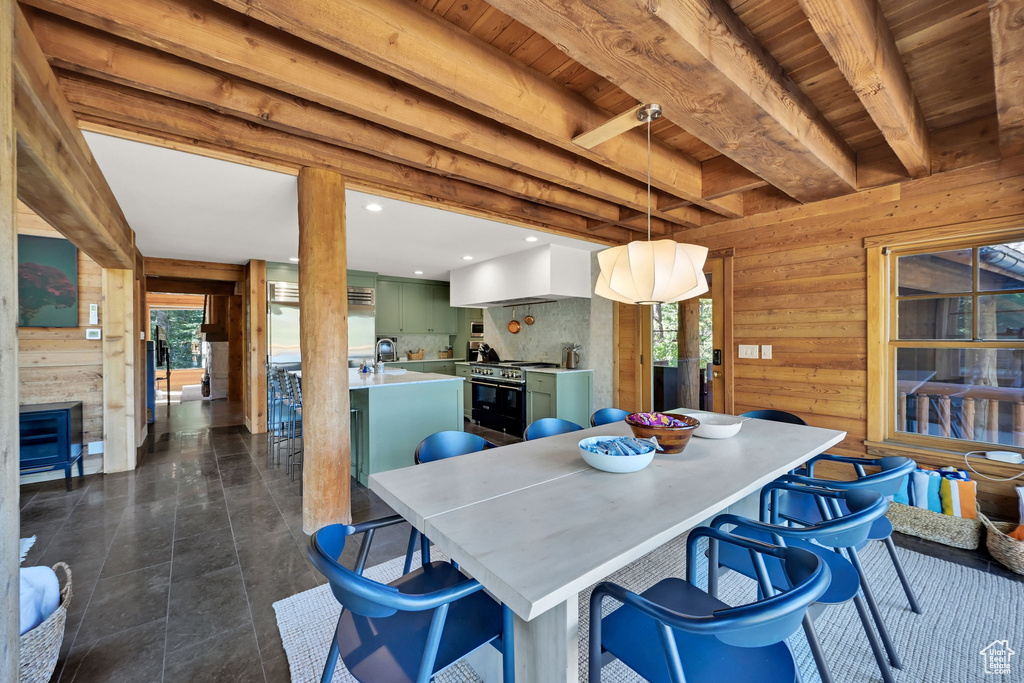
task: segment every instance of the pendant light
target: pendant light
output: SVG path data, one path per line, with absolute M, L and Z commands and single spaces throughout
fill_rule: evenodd
M 703 270 L 708 251 L 706 247 L 680 243 L 670 239 L 651 240 L 651 122 L 661 116 L 661 107 L 657 104 L 650 104 L 637 111 L 637 118 L 647 123 L 648 168 L 647 173 L 647 241 L 633 241 L 627 244 L 606 249 L 598 254 L 600 273 L 594 290 L 597 295 L 627 304 L 661 304 L 680 301 L 698 296 L 708 291 L 708 285 Z

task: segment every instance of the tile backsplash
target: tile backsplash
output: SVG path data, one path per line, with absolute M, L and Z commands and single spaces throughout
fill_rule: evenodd
M 417 351 L 422 348 L 425 352 L 424 360 L 437 359 L 437 352 L 441 350 L 447 345 L 453 344 L 454 336 L 439 334 L 421 334 L 419 335 L 398 335 L 396 344 L 400 361 L 405 360 L 407 351 Z M 464 350 L 462 354 L 456 352 L 455 356 L 460 358 L 465 355 Z

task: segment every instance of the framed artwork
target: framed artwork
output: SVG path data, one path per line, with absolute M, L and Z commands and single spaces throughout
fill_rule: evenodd
M 18 235 L 18 281 L 19 327 L 78 327 L 78 249 L 66 239 L 24 235 Z

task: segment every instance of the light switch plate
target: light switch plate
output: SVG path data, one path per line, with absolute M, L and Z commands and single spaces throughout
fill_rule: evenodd
M 761 345 L 761 359 L 772 359 L 772 345 Z
M 758 359 L 758 345 L 744 345 L 742 344 L 738 346 L 738 357 L 742 359 Z
M 101 340 L 101 328 L 90 328 L 86 330 L 86 340 Z
M 94 325 L 98 324 L 98 304 L 92 303 L 89 307 L 89 324 Z

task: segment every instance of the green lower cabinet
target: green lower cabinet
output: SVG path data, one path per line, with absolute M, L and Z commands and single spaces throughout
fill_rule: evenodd
M 463 431 L 463 382 L 453 381 L 417 382 L 350 390 L 351 407 L 357 410 L 358 427 L 353 456 L 356 463 L 355 475 L 361 484 L 367 485 L 369 474 L 412 466 L 416 448 L 423 439 L 436 432 L 449 430 Z
M 568 420 L 584 427 L 589 427 L 590 417 L 593 412 L 593 375 L 592 371 L 552 373 L 526 372 L 527 393 L 526 398 L 527 424 L 543 418 L 552 417 Z

